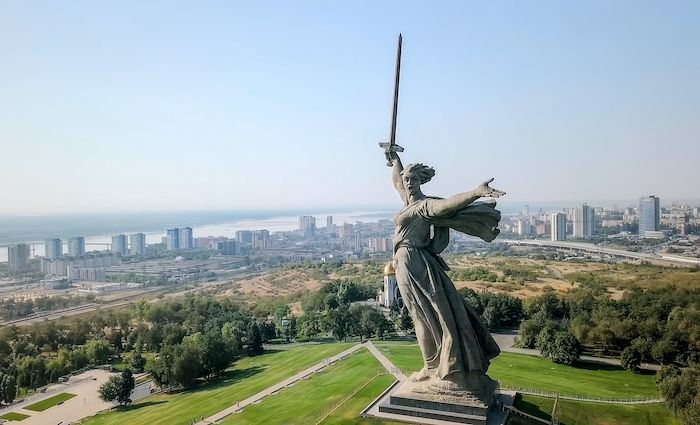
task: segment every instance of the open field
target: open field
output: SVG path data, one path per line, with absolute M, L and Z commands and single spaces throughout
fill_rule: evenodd
M 56 395 L 24 407 L 24 409 L 40 412 L 45 410 L 58 404 L 68 400 L 76 396 L 76 394 L 66 393 L 61 393 Z
M 362 423 L 354 421 L 363 408 L 391 384 L 394 380 L 368 351 L 363 349 L 316 374 L 307 380 L 300 381 L 292 387 L 282 390 L 279 394 L 267 397 L 259 404 L 248 406 L 242 413 L 230 415 L 223 423 L 226 425 L 241 424 L 314 424 L 330 414 L 323 423 Z M 367 391 L 353 395 L 360 388 Z
M 631 398 L 656 398 L 656 389 L 653 375 L 635 374 L 616 366 L 593 363 L 580 363 L 575 367 L 556 364 L 545 358 L 513 353 L 501 353 L 492 363 L 488 374 L 499 381 L 502 386 L 508 388 L 522 388 L 576 395 L 585 395 L 598 397 Z M 417 344 L 413 342 L 378 342 L 374 344 L 399 368 L 408 373 L 419 370 L 422 366 L 422 358 Z
M 516 257 L 489 257 L 485 258 L 457 255 L 449 258 L 448 262 L 454 275 L 479 269 L 485 271 L 484 278 L 474 280 L 454 278 L 457 288 L 466 287 L 479 291 L 484 290 L 497 293 L 504 292 L 523 298 L 528 298 L 540 295 L 544 292 L 553 290 L 559 293 L 564 293 L 583 284 L 593 283 L 605 286 L 613 298 L 619 299 L 626 289 L 636 286 L 644 288 L 654 288 L 671 285 L 690 288 L 700 288 L 700 271 L 693 268 L 667 267 L 653 265 L 626 263 L 609 263 L 544 260 Z M 530 275 L 533 279 L 522 279 L 519 274 Z M 515 275 L 507 275 L 513 271 Z
M 205 384 L 181 393 L 169 394 L 161 394 L 146 398 L 126 408 L 120 408 L 86 419 L 83 423 L 94 425 L 146 424 L 151 425 L 164 424 L 175 424 L 189 425 L 192 419 L 210 416 L 296 373 L 348 348 L 353 344 L 340 344 L 306 345 L 289 350 L 272 352 L 260 356 L 242 359 L 227 371 L 226 377 L 210 384 Z
M 308 274 L 301 271 L 289 270 L 276 270 L 263 275 L 240 280 L 235 282 L 231 288 L 224 292 L 225 295 L 264 296 L 285 296 L 301 291 L 317 291 L 323 283 L 319 280 L 308 276 Z
M 560 400 L 559 418 L 562 425 L 681 425 L 680 421 L 662 404 L 646 405 L 611 405 Z M 521 396 L 516 402 L 516 408 L 536 416 L 549 420 L 553 406 L 554 400 L 546 398 L 531 396 Z M 522 419 L 512 414 L 508 425 L 535 424 L 535 422 Z
M 25 414 L 14 412 L 10 412 L 0 416 L 0 419 L 4 419 L 8 421 L 21 421 L 25 419 L 30 417 L 31 416 Z

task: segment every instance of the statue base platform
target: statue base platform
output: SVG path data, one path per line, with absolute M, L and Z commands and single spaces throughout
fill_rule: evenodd
M 489 425 L 504 424 L 507 416 L 507 410 L 503 406 L 512 405 L 515 393 L 497 391 L 497 382 L 491 381 L 494 385 L 477 392 L 464 391 L 460 393 L 431 391 L 427 390 L 425 382 L 414 382 L 410 378 L 402 382 L 398 382 L 365 410 L 364 415 L 406 422 L 424 424 L 452 424 L 456 423 L 476 425 Z

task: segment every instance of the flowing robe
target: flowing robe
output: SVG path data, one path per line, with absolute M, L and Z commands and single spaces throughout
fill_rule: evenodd
M 458 292 L 446 273 L 449 268 L 439 254 L 448 245 L 450 228 L 491 241 L 499 234 L 497 227 L 501 213 L 495 209 L 495 203 L 473 203 L 459 211 L 446 215 L 436 214 L 434 210 L 435 198 L 424 198 L 404 207 L 395 218 L 396 226 L 394 245 L 394 257 L 397 283 L 403 300 L 413 319 L 417 337 L 427 369 L 432 369 L 440 379 L 457 372 L 486 374 L 491 359 L 499 354 L 500 350 L 480 317 Z

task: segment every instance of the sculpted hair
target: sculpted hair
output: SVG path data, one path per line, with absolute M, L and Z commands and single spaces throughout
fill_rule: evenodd
M 422 184 L 429 182 L 435 174 L 435 170 L 431 167 L 429 167 L 421 163 L 414 164 L 408 164 L 403 170 L 401 174 L 405 175 L 411 174 L 419 176 L 420 184 Z

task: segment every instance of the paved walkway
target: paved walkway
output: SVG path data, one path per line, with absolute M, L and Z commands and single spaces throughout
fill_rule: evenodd
M 304 379 L 343 358 L 366 346 L 366 344 L 357 344 L 342 352 L 298 373 L 295 375 L 263 390 L 246 399 L 239 402 L 223 410 L 200 421 L 195 425 L 207 425 L 217 423 L 232 414 L 242 410 L 249 405 L 257 403 L 264 398 L 277 392 L 288 386 L 292 385 L 298 381 Z
M 69 381 L 71 385 L 63 386 L 44 394 L 37 394 L 35 397 L 2 410 L 0 414 L 5 414 L 9 412 L 15 412 L 30 416 L 19 423 L 26 425 L 55 425 L 59 423 L 66 424 L 74 422 L 108 408 L 112 407 L 112 403 L 107 403 L 99 399 L 98 390 L 99 386 L 108 380 L 110 373 L 103 370 L 90 370 L 79 375 L 71 377 Z M 50 408 L 41 412 L 24 409 L 28 405 L 56 395 L 62 393 L 76 394 L 76 396 Z
M 398 381 L 403 382 L 407 377 L 403 374 L 401 370 L 394 365 L 388 358 L 375 347 L 372 341 L 367 341 L 366 346 L 370 353 L 374 355 L 377 360 L 383 365 L 385 369 L 391 373 Z

